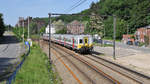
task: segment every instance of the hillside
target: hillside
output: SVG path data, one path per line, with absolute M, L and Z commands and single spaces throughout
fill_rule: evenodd
M 111 38 L 112 38 L 113 30 L 113 17 L 111 16 L 116 15 L 117 17 L 117 35 L 116 33 L 117 39 L 121 39 L 122 38 L 122 34 L 126 34 L 127 32 L 127 26 L 129 30 L 128 30 L 130 34 L 133 34 L 137 28 L 149 25 L 150 23 L 150 4 L 150 0 L 100 0 L 100 1 L 96 3 L 92 3 L 89 9 L 87 9 L 77 14 L 82 14 L 89 15 L 87 14 L 91 15 L 93 13 L 98 16 L 100 16 L 104 19 L 102 20 L 104 28 L 104 29 L 98 30 L 97 28 L 98 31 L 103 33 L 104 36 L 104 31 L 105 29 L 105 36 Z M 70 22 L 76 19 L 77 20 L 85 21 L 89 21 L 90 24 L 90 20 L 91 20 L 89 16 L 83 16 L 81 17 L 77 16 L 63 15 L 56 18 L 54 19 L 57 20 L 61 19 L 65 22 Z M 91 28 L 88 28 L 84 30 L 88 33 L 94 32 L 95 31 Z

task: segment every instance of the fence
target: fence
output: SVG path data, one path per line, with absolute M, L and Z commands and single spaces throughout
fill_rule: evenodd
M 28 46 L 28 49 L 29 47 L 28 51 L 23 58 L 19 65 L 17 65 L 16 69 L 9 77 L 6 82 L 6 84 L 12 84 L 13 81 L 15 81 L 16 75 L 18 71 L 22 66 L 22 65 L 24 62 L 27 56 L 29 55 L 30 51 L 30 45 L 27 41 L 26 45 Z

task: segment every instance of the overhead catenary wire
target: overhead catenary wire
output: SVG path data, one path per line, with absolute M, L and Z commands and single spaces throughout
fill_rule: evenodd
M 75 6 L 81 2 L 83 0 L 80 0 L 74 4 L 65 11 L 66 13 L 68 11 Z
M 80 0 L 82 1 L 76 5 L 69 10 L 68 11 L 67 13 L 71 12 L 73 10 L 81 5 L 87 1 L 88 0 L 82 0 L 84 1 Z

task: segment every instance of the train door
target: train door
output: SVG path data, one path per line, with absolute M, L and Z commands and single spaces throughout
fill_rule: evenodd
M 73 42 L 72 46 L 74 49 L 74 39 L 73 37 Z
M 88 46 L 88 37 L 84 37 L 84 45 L 87 46 Z
M 64 36 L 64 46 L 66 46 L 66 40 Z

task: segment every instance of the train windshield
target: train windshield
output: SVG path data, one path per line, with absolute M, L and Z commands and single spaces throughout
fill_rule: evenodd
M 88 42 L 86 38 L 85 41 L 86 44 Z
M 83 43 L 83 40 L 81 39 L 80 38 L 79 43 Z

